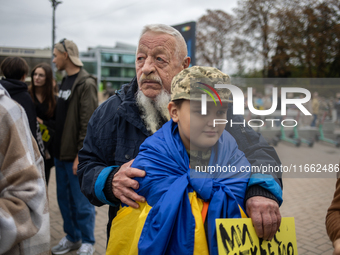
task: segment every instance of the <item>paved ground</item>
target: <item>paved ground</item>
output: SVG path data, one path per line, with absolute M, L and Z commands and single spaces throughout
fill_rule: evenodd
M 283 194 L 284 202 L 281 208 L 281 213 L 283 217 L 294 217 L 295 219 L 298 248 L 299 254 L 319 254 L 332 255 L 332 247 L 331 243 L 328 239 L 325 228 L 325 216 L 333 196 L 336 181 L 335 174 L 331 174 L 332 178 L 312 178 L 316 176 L 311 173 L 308 175 L 303 175 L 302 178 L 295 178 L 295 175 L 284 178 L 284 190 Z M 296 165 L 313 163 L 322 165 L 327 164 L 338 164 L 340 160 L 340 150 L 328 145 L 317 143 L 312 149 L 304 146 L 297 148 L 284 143 L 280 143 L 276 149 L 279 155 L 283 165 L 297 164 Z M 62 225 L 62 221 L 56 199 L 55 175 L 54 170 L 51 174 L 50 184 L 48 189 L 50 202 L 51 228 L 51 245 L 55 246 L 64 235 Z M 95 254 L 105 254 L 107 213 L 108 206 L 96 208 L 97 213 L 95 230 L 96 242 L 95 246 L 96 250 Z M 71 254 L 76 254 L 76 252 L 72 252 Z
M 65 236 L 63 229 L 63 221 L 59 209 L 56 197 L 55 172 L 53 168 L 48 189 L 50 206 L 50 215 L 51 227 L 50 232 L 51 230 L 51 247 L 55 245 L 59 242 L 61 238 Z M 108 206 L 104 206 L 102 207 L 96 207 L 96 213 L 95 236 L 96 240 L 95 249 L 96 249 L 94 254 L 105 254 L 106 248 L 105 250 L 106 244 L 106 226 L 108 219 L 107 213 L 108 211 Z M 68 253 L 66 254 L 76 254 L 76 250 Z

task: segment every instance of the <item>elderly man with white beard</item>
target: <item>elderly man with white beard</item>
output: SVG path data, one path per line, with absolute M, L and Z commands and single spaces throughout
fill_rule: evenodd
M 144 202 L 145 198 L 138 195 L 134 190 L 139 188 L 139 183 L 132 178 L 145 176 L 145 172 L 131 167 L 133 160 L 139 152 L 139 148 L 145 139 L 159 129 L 169 118 L 167 107 L 170 100 L 169 94 L 172 78 L 182 70 L 188 67 L 191 59 L 187 56 L 187 47 L 184 39 L 178 31 L 168 25 L 146 25 L 142 31 L 136 55 L 136 77 L 128 84 L 124 85 L 118 92 L 97 108 L 90 120 L 83 146 L 79 153 L 78 175 L 82 191 L 92 204 L 99 206 L 106 204 L 110 205 L 109 213 L 108 236 L 111 222 L 119 208 L 121 202 L 135 208 L 139 207 L 138 202 Z M 271 240 L 280 226 L 281 218 L 279 210 L 279 201 L 275 195 L 259 185 L 248 186 L 245 205 L 248 216 L 252 219 L 257 234 L 260 238 Z M 231 127 L 227 125 L 226 129 L 236 140 L 240 149 L 244 152 L 249 162 L 253 165 L 269 165 L 273 166 L 282 165 L 274 149 L 257 133 L 247 126 L 240 128 L 238 124 Z M 282 194 L 281 173 L 273 173 L 266 176 L 275 179 Z M 242 122 L 243 118 L 232 114 L 231 104 L 227 116 L 235 122 Z

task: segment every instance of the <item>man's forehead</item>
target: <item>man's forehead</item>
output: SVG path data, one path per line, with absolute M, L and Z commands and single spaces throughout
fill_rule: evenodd
M 155 50 L 160 51 L 169 50 L 171 51 L 175 49 L 176 45 L 176 41 L 174 37 L 170 35 L 162 33 L 160 33 L 146 32 L 141 38 L 139 42 L 138 49 L 138 51 L 143 50 L 141 51 L 150 50 Z
M 172 49 L 168 49 L 170 48 L 163 45 L 161 45 L 153 47 L 149 47 L 146 45 L 139 45 L 137 52 L 140 53 L 146 53 L 155 55 L 158 54 L 164 54 L 169 55 L 169 54 L 174 52 L 174 50 Z

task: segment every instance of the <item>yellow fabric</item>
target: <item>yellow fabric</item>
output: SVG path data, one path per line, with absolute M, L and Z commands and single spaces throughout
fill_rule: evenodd
M 139 203 L 140 208 L 136 209 L 129 207 L 123 207 L 118 211 L 117 216 L 113 219 L 111 228 L 110 233 L 110 237 L 107 249 L 106 254 L 115 255 L 134 255 L 138 254 L 138 244 L 139 238 L 143 228 L 146 218 L 149 212 L 152 207 L 145 202 L 143 203 Z
M 243 210 L 239 204 L 238 207 L 239 205 L 239 209 L 241 214 L 241 218 L 248 218 L 244 211 Z
M 134 255 L 138 254 L 138 242 L 147 216 L 152 207 L 145 202 L 143 203 L 139 203 L 140 208 L 136 209 L 129 207 L 121 207 L 116 216 L 113 220 L 110 232 L 110 237 L 106 253 L 108 255 Z M 203 222 L 201 213 L 203 208 L 203 201 L 197 197 L 197 193 L 195 192 L 188 193 L 193 215 L 195 219 L 195 232 L 194 251 L 194 255 L 202 255 L 209 254 L 209 251 Z M 247 216 L 239 205 L 242 218 L 247 218 Z
M 202 217 L 201 212 L 203 208 L 203 202 L 201 199 L 197 198 L 197 195 L 195 191 L 191 193 L 189 193 L 189 199 L 191 206 L 193 215 L 195 219 L 195 232 L 194 251 L 194 255 L 202 255 L 209 254 L 208 246 L 206 237 L 205 232 L 204 225 Z

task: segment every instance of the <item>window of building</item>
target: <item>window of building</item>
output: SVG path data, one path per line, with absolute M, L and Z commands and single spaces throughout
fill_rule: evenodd
M 121 57 L 121 55 L 114 53 L 102 53 L 101 56 L 101 62 L 104 63 L 120 63 L 122 62 Z
M 101 73 L 103 77 L 121 77 L 120 72 L 121 74 L 120 69 L 122 68 L 118 67 L 102 67 Z
M 126 64 L 134 64 L 135 62 L 135 55 L 122 55 L 122 62 Z
M 97 62 L 88 62 L 82 61 L 84 66 L 83 66 L 86 71 L 91 74 L 96 75 L 97 75 Z
M 133 68 L 121 68 L 121 77 L 132 78 L 135 76 L 135 69 Z

